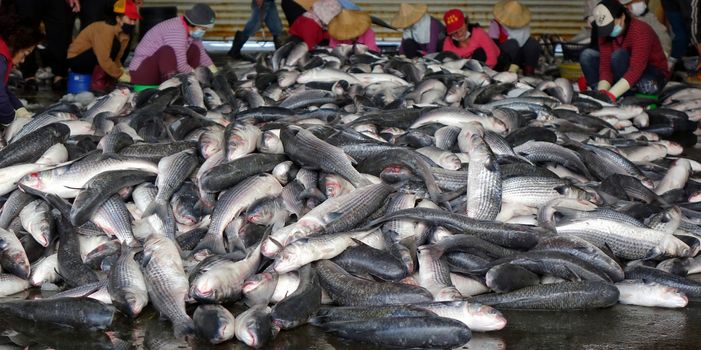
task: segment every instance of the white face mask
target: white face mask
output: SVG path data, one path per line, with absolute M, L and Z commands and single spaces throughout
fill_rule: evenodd
M 631 9 L 630 10 L 632 14 L 638 17 L 643 15 L 645 12 L 647 8 L 647 6 L 645 2 L 636 2 L 631 5 Z

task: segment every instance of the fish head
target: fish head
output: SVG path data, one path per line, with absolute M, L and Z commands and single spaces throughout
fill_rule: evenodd
M 278 253 L 275 259 L 274 265 L 273 265 L 275 272 L 280 273 L 284 273 L 292 271 L 296 269 L 299 265 L 298 261 L 300 256 L 300 252 L 299 245 L 292 243 L 294 244 L 287 245 L 282 251 Z
M 132 292 L 126 292 L 124 296 L 124 300 L 126 303 L 126 308 L 128 311 L 130 317 L 134 318 L 138 316 L 146 305 L 148 301 Z
M 468 326 L 472 329 L 483 331 L 490 331 L 503 329 L 508 322 L 501 312 L 490 306 L 474 303 L 468 303 L 466 302 L 463 307 L 464 309 L 463 313 L 469 316 Z
M 263 272 L 250 277 L 246 280 L 242 286 L 242 290 L 243 294 L 247 297 L 252 294 L 267 289 L 272 286 L 274 290 L 275 285 L 274 282 L 275 278 L 273 273 L 269 272 Z
M 43 185 L 44 183 L 43 172 L 33 172 L 20 179 L 18 183 L 34 189 L 41 190 L 44 188 Z
M 656 257 L 688 257 L 691 252 L 691 248 L 681 240 L 670 234 L 665 236 L 661 242 L 655 247 L 651 250 L 645 258 L 648 259 Z
M 666 307 L 678 308 L 685 307 L 688 303 L 688 297 L 684 293 L 680 292 L 677 288 L 669 287 L 663 287 L 659 289 L 659 300 L 663 300 Z
M 205 302 L 213 302 L 217 301 L 217 290 L 219 286 L 218 279 L 206 276 L 202 276 L 200 279 L 193 284 L 190 293 L 192 297 L 197 300 Z
M 413 176 L 410 170 L 405 167 L 398 165 L 391 165 L 384 168 L 380 174 L 380 178 L 385 181 L 389 183 L 397 183 L 410 180 Z
M 296 225 L 292 225 L 286 226 L 276 231 L 270 236 L 266 238 L 261 245 L 261 254 L 269 258 L 273 258 L 277 254 L 284 248 L 284 245 L 287 241 L 292 233 L 297 229 Z
M 453 153 L 449 152 L 443 152 L 440 158 L 440 163 L 443 167 L 444 168 L 448 170 L 458 170 L 462 167 L 462 163 L 460 159 Z

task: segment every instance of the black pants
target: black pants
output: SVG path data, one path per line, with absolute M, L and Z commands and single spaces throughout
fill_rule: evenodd
M 281 7 L 288 22 L 288 26 L 291 26 L 295 20 L 306 12 L 304 8 L 293 0 L 281 0 Z
M 511 63 L 509 56 L 502 51 L 497 58 L 497 63 L 493 69 L 498 72 L 502 72 L 508 70 Z M 483 63 L 486 62 L 487 57 L 485 51 L 481 48 L 476 50 L 475 50 L 471 57 L 471 58 L 479 61 Z
M 81 1 L 81 9 L 79 13 L 80 22 L 81 26 L 80 29 L 81 31 L 90 24 L 95 22 L 102 21 L 106 19 L 108 14 L 112 14 L 115 1 L 113 0 L 90 0 L 86 1 Z
M 95 67 L 99 64 L 97 58 L 92 49 L 88 49 L 82 53 L 72 58 L 68 59 L 68 64 L 71 71 L 82 74 L 92 74 Z M 119 53 L 120 45 L 119 41 L 114 37 L 112 44 L 110 55 L 111 60 L 115 60 Z
M 65 77 L 67 73 L 67 50 L 72 38 L 72 28 L 74 16 L 65 0 L 22 0 L 16 2 L 16 8 L 19 15 L 30 18 L 38 23 L 43 21 L 46 29 L 46 48 L 42 54 L 42 60 L 45 66 L 51 67 L 53 73 L 57 76 L 61 76 Z M 37 58 L 34 54 L 27 57 L 24 63 L 20 67 L 24 77 L 29 78 L 34 76 L 38 67 Z
M 511 39 L 507 40 L 500 45 L 500 49 L 502 53 L 506 54 L 510 61 L 510 64 L 516 64 L 523 68 L 527 66 L 532 67 L 537 67 L 541 49 L 540 44 L 532 38 L 529 38 L 523 46 L 519 48 L 517 40 Z

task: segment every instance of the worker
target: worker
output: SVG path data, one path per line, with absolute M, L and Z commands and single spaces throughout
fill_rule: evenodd
M 12 122 L 16 118 L 28 118 L 32 116 L 8 87 L 9 77 L 13 67 L 22 63 L 27 56 L 29 56 L 37 45 L 43 39 L 38 26 L 31 26 L 25 23 L 32 23 L 32 21 L 26 21 L 15 15 L 6 15 L 0 18 L 0 23 L 4 24 L 0 28 L 0 124 L 6 125 Z
M 307 11 L 311 9 L 311 7 L 316 0 L 281 0 L 281 7 L 288 23 L 288 27 L 291 27 L 294 22 L 297 18 L 301 16 Z
M 434 18 L 427 13 L 427 6 L 422 4 L 413 5 L 406 3 L 402 3 L 398 13 L 391 21 L 391 25 L 399 29 L 403 29 L 402 38 L 399 48 L 399 53 L 404 55 L 409 58 L 421 57 L 426 54 L 431 53 L 440 52 L 445 36 L 445 27 L 439 20 Z
M 638 19 L 648 24 L 656 32 L 666 56 L 669 58 L 672 44 L 672 40 L 666 28 L 659 20 L 655 14 L 649 11 L 647 4 L 647 0 L 619 0 L 622 5 L 624 5 L 629 12 Z
M 31 26 L 38 26 L 43 22 L 46 35 L 46 42 L 41 45 L 46 48 L 42 50 L 41 61 L 44 66 L 51 69 L 52 81 L 52 90 L 59 92 L 65 92 L 67 85 L 66 77 L 68 69 L 67 64 L 67 50 L 71 41 L 75 14 L 81 12 L 80 0 L 20 0 L 15 2 L 17 14 L 26 19 L 33 22 Z M 25 90 L 34 91 L 38 90 L 37 73 L 39 67 L 36 55 L 30 55 L 20 67 L 25 81 Z
M 541 50 L 540 44 L 530 36 L 531 30 L 530 25 L 531 17 L 531 13 L 529 9 L 516 0 L 502 0 L 495 4 L 493 8 L 494 19 L 490 22 L 489 33 L 490 37 L 494 39 L 498 42 L 500 50 L 508 56 L 511 63 L 509 70 L 514 72 L 521 68 L 524 75 L 528 76 L 533 75 L 537 66 Z
M 598 91 L 597 97 L 607 101 L 614 102 L 631 89 L 646 94 L 658 94 L 662 89 L 670 77 L 666 58 L 659 39 L 652 28 L 646 23 L 634 17 L 616 0 L 603 0 L 594 8 L 594 16 L 598 33 L 599 47 L 600 52 L 590 49 L 585 49 L 580 56 L 580 63 L 587 83 L 593 90 Z
M 464 15 L 462 11 L 458 9 L 451 9 L 446 12 L 444 16 L 444 20 L 446 27 L 446 33 L 448 34 L 443 43 L 443 51 L 452 52 L 463 58 L 472 58 L 485 63 L 489 67 L 501 71 L 506 70 L 509 66 L 509 59 L 506 55 L 502 55 L 499 48 L 496 44 L 483 29 L 478 26 L 470 25 L 468 20 Z
M 241 59 L 241 49 L 250 36 L 259 30 L 263 20 L 272 34 L 275 48 L 281 46 L 281 36 L 283 29 L 281 21 L 275 4 L 275 0 L 252 0 L 251 9 L 251 14 L 242 31 L 236 31 L 231 49 L 229 50 L 228 55 L 235 59 Z
M 329 41 L 329 46 L 333 48 L 341 44 L 361 44 L 365 45 L 372 51 L 378 52 L 380 51 L 376 43 L 375 34 L 371 27 L 372 20 L 366 12 L 357 10 L 343 9 L 340 13 L 331 20 L 328 25 Z
M 185 11 L 185 15 L 166 20 L 158 24 L 148 31 L 136 48 L 134 55 L 129 67 L 129 74 L 121 77 L 120 81 L 146 85 L 152 85 L 159 84 L 178 73 L 188 73 L 200 66 L 208 67 L 213 72 L 217 71 L 216 67 L 206 52 L 201 41 L 207 31 L 213 27 L 215 22 L 215 13 L 207 4 L 197 3 L 192 8 Z
M 95 22 L 82 30 L 70 46 L 68 52 L 68 62 L 70 70 L 77 73 L 92 75 L 90 90 L 100 93 L 104 93 L 110 90 L 118 78 L 122 77 L 122 80 L 127 80 L 128 72 L 122 65 L 121 59 L 127 48 L 129 38 L 133 31 L 137 20 L 141 19 L 134 0 L 117 0 L 113 6 L 113 14 L 104 21 Z
M 305 42 L 309 50 L 314 48 L 325 40 L 329 39 L 326 28 L 330 21 L 340 13 L 342 9 L 340 3 L 336 0 L 319 0 L 314 2 L 310 10 L 306 12 L 301 16 L 297 18 L 289 29 L 289 33 L 292 40 Z

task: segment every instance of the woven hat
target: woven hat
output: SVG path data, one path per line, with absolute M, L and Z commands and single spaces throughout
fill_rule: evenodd
M 521 28 L 527 26 L 531 20 L 531 13 L 529 9 L 516 0 L 503 0 L 494 5 L 493 12 L 494 17 L 497 21 L 505 26 L 513 28 Z
M 367 31 L 371 24 L 371 18 L 366 12 L 362 11 L 343 9 L 340 14 L 333 18 L 328 25 L 328 32 L 331 37 L 337 40 L 346 40 L 353 39 L 358 37 Z
M 414 4 L 402 3 L 399 10 L 398 14 L 393 17 L 391 21 L 391 26 L 402 29 L 409 27 L 419 21 L 423 15 L 427 13 L 427 5 L 423 4 Z
M 342 9 L 340 3 L 336 0 L 317 0 L 312 6 L 312 10 L 320 20 L 324 24 L 328 25 L 328 23 L 340 13 Z

